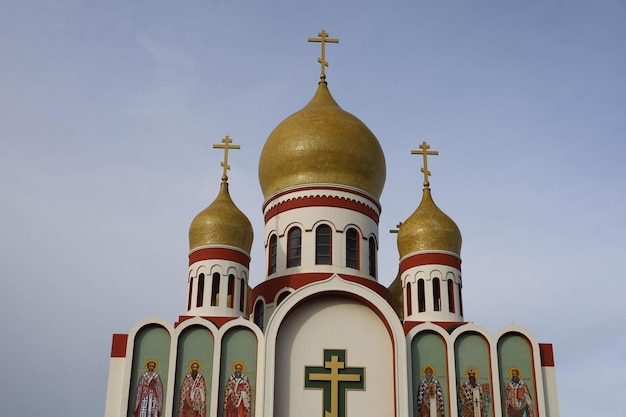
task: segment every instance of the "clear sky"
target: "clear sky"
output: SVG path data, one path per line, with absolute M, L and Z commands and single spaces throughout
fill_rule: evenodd
M 255 229 L 251 269 L 252 286 L 264 279 L 262 197 L 257 177 L 258 158 L 265 139 L 279 122 L 308 103 L 318 85 L 320 45 L 305 42 L 324 28 L 341 43 L 327 46 L 329 88 L 339 104 L 365 122 L 379 139 L 387 160 L 387 179 L 381 202 L 379 280 L 387 286 L 396 275 L 398 264 L 395 236 L 387 232 L 413 212 L 421 196 L 420 158 L 409 154 L 425 139 L 440 155 L 429 159 L 433 196 L 438 206 L 456 221 L 463 235 L 464 318 L 494 332 L 512 322 L 529 329 L 539 341 L 554 344 L 560 410 L 563 417 L 619 415 L 626 358 L 625 294 L 626 210 L 626 4 L 625 0 L 430 1 L 146 0 L 0 1 L 0 374 L 2 415 L 103 416 L 112 333 L 128 333 L 137 322 L 155 315 L 172 322 L 186 312 L 187 234 L 191 219 L 216 197 L 220 180 L 222 153 L 210 147 L 229 134 L 242 149 L 231 153 L 230 189 L 234 202 L 250 217 Z

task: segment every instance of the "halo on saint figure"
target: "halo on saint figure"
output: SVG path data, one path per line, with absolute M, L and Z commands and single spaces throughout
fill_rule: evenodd
M 198 366 L 198 370 L 199 372 L 202 368 L 202 363 L 198 360 L 193 360 L 189 362 L 188 368 L 191 373 L 193 364 L 197 364 Z
M 508 370 L 508 376 L 512 378 L 513 376 L 512 374 L 514 370 L 518 372 L 518 377 L 521 378 L 522 376 L 522 372 L 520 368 L 516 367 L 512 367 Z
M 148 365 L 150 363 L 154 363 L 155 365 L 155 369 L 154 367 L 155 372 L 157 370 L 159 365 L 157 360 L 153 358 L 147 359 L 144 365 L 146 370 L 149 370 Z
M 434 366 L 430 365 L 425 365 L 422 369 L 422 375 L 426 375 L 426 372 L 429 368 L 431 371 L 432 376 L 435 376 L 436 372 Z
M 469 376 L 470 372 L 473 371 L 473 374 L 474 372 L 476 378 L 478 378 L 479 373 L 476 367 L 472 366 L 471 366 L 467 368 L 465 372 L 466 376 L 470 377 Z
M 236 371 L 235 369 L 237 365 L 240 365 L 242 369 L 242 372 L 245 372 L 245 364 L 241 361 L 235 361 L 234 363 L 233 361 L 232 368 L 231 366 L 233 372 L 237 372 Z

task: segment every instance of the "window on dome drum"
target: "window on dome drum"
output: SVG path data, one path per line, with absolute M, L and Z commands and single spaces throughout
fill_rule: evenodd
M 264 304 L 262 300 L 258 300 L 255 304 L 254 311 L 254 322 L 262 331 L 263 329 L 264 315 Z
M 204 289 L 205 277 L 204 273 L 201 273 L 198 278 L 197 288 L 196 307 L 201 307 L 203 304 Z
M 220 281 L 221 275 L 217 272 L 213 274 L 212 279 L 211 303 L 211 306 L 217 306 L 219 303 L 219 295 Z
M 440 279 L 435 277 L 432 281 L 433 289 L 432 287 L 433 292 L 434 310 L 437 311 L 441 311 L 441 296 Z
M 462 298 L 461 287 L 461 283 L 460 283 L 456 285 L 458 285 L 459 301 L 459 307 L 460 315 L 463 316 L 463 307 Z
M 277 307 L 290 293 L 289 291 L 285 291 L 281 293 L 277 299 L 276 303 Z
M 297 227 L 293 227 L 288 233 L 287 245 L 288 245 L 287 267 L 294 267 L 301 266 L 301 229 Z
M 370 236 L 369 241 L 369 275 L 375 278 L 376 278 L 376 271 L 377 267 L 376 262 L 376 243 L 374 238 Z
M 270 238 L 268 256 L 268 276 L 276 272 L 277 256 L 277 236 L 273 234 Z
M 245 304 L 244 305 L 245 299 L 245 295 L 247 290 L 246 283 L 244 278 L 242 278 L 238 281 L 240 281 L 240 285 L 239 304 L 239 311 L 246 313 L 245 312 L 245 308 L 244 310 Z
M 232 308 L 233 308 L 233 301 L 235 286 L 235 276 L 231 273 L 228 277 L 228 284 L 227 303 L 227 307 Z
M 346 267 L 350 268 L 359 269 L 358 261 L 359 245 L 359 237 L 358 232 L 353 228 L 349 228 L 346 233 Z
M 449 312 L 454 313 L 455 313 L 455 309 L 454 288 L 454 283 L 452 279 L 449 279 L 447 282 L 448 298 Z
M 411 288 L 411 284 L 409 281 L 406 286 L 405 294 L 405 298 L 407 307 L 407 316 L 413 315 L 412 314 L 412 299 Z
M 424 279 L 419 279 L 418 282 L 418 311 L 420 312 L 424 312 L 425 310 L 425 284 Z
M 189 310 L 191 309 L 192 297 L 193 281 L 193 277 L 191 277 L 189 281 L 188 296 L 188 304 L 187 309 Z
M 331 235 L 331 228 L 327 225 L 319 225 L 316 230 L 316 265 L 331 265 L 331 253 L 332 248 Z

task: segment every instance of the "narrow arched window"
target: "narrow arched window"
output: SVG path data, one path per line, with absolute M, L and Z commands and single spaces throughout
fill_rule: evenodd
M 454 283 L 452 279 L 448 279 L 447 284 L 448 296 L 448 300 L 449 312 L 454 313 L 455 313 L 455 306 L 454 287 Z
M 359 269 L 358 261 L 359 243 L 359 239 L 358 232 L 353 228 L 349 228 L 346 233 L 346 267 L 350 268 Z
M 268 276 L 276 272 L 277 256 L 277 236 L 273 234 L 270 238 L 269 246 L 268 259 Z
M 219 303 L 219 295 L 220 281 L 221 275 L 217 272 L 213 274 L 212 279 L 211 301 L 211 306 L 217 306 Z
M 407 316 L 413 315 L 412 314 L 412 300 L 411 287 L 411 283 L 407 282 L 406 286 L 405 297 L 407 309 Z
M 376 243 L 374 238 L 370 236 L 369 241 L 369 275 L 375 278 L 377 277 L 376 271 L 377 267 L 376 262 Z
M 441 296 L 440 279 L 435 277 L 432 281 L 433 288 L 432 289 L 433 295 L 434 311 L 441 311 Z
M 459 307 L 460 315 L 463 316 L 463 307 L 462 298 L 461 287 L 461 283 L 458 284 L 459 303 Z
M 198 278 L 197 288 L 196 307 L 201 307 L 203 304 L 204 291 L 205 277 L 204 273 L 201 273 Z
M 293 227 L 288 233 L 287 245 L 288 245 L 287 267 L 294 267 L 301 266 L 301 229 L 297 227 Z
M 425 286 L 424 279 L 419 279 L 418 282 L 418 311 L 420 312 L 424 312 L 425 310 Z
M 227 307 L 232 308 L 233 308 L 233 304 L 234 300 L 233 300 L 235 289 L 235 276 L 231 273 L 228 277 Z
M 331 228 L 327 225 L 319 225 L 316 230 L 316 264 L 321 265 L 330 265 L 332 260 L 331 255 L 332 246 L 331 237 Z
M 193 277 L 190 277 L 189 281 L 188 294 L 188 305 L 187 309 L 189 310 L 191 309 L 192 297 L 193 281 Z
M 254 323 L 262 330 L 263 330 L 264 320 L 264 304 L 262 300 L 258 300 L 255 304 L 254 311 Z
M 283 291 L 278 297 L 276 303 L 277 307 L 290 293 L 289 291 Z
M 245 308 L 244 310 L 245 304 L 245 296 L 247 291 L 247 287 L 246 282 L 244 278 L 239 279 L 240 284 L 239 303 L 239 311 L 245 313 Z

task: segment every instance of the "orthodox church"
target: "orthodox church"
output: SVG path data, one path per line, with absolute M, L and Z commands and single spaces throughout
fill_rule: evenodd
M 187 281 L 186 311 L 173 323 L 155 317 L 138 322 L 127 334 L 113 334 L 105 412 L 105 417 L 361 417 L 365 416 L 428 417 L 559 417 L 552 345 L 539 343 L 529 331 L 512 324 L 493 334 L 464 318 L 461 263 L 461 234 L 457 224 L 434 203 L 429 182 L 428 157 L 436 154 L 425 141 L 413 153 L 423 157 L 423 193 L 421 203 L 397 229 L 399 267 L 396 279 L 388 288 L 378 282 L 380 268 L 395 271 L 398 265 L 378 265 L 380 201 L 386 175 L 385 155 L 376 137 L 360 119 L 342 109 L 331 95 L 326 80 L 325 44 L 338 42 L 323 31 L 309 41 L 321 43 L 321 79 L 310 102 L 282 121 L 267 138 L 259 160 L 258 176 L 263 195 L 264 234 L 256 242 L 265 246 L 265 276 L 263 282 L 251 289 L 249 271 L 253 232 L 249 218 L 238 209 L 228 193 L 229 151 L 239 148 L 228 135 L 216 146 L 224 151 L 222 181 L 214 201 L 192 220 L 189 231 L 189 263 Z

